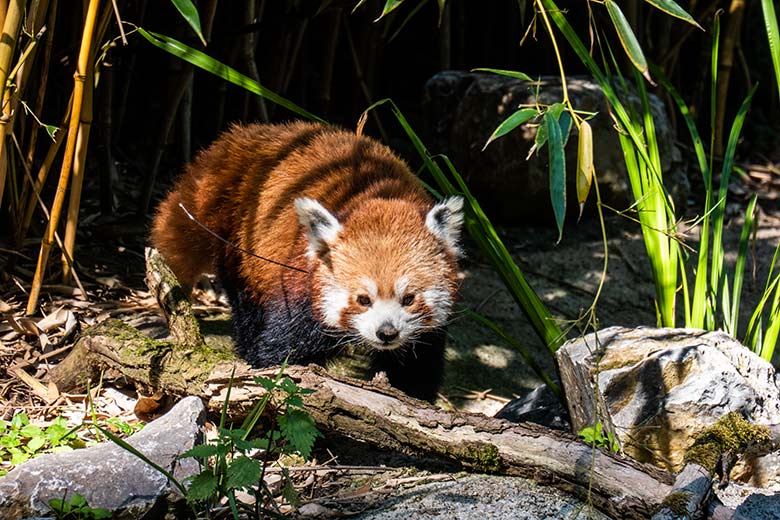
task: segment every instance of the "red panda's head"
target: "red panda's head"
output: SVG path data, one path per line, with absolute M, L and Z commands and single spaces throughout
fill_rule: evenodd
M 450 316 L 458 284 L 457 258 L 460 254 L 459 241 L 463 218 L 461 197 L 451 197 L 427 210 L 416 204 L 400 199 L 374 199 L 363 203 L 341 222 L 317 201 L 304 198 L 296 200 L 296 211 L 309 240 L 308 254 L 313 275 L 312 286 L 313 309 L 319 320 L 329 328 L 339 330 L 347 338 L 380 350 L 391 350 L 401 346 L 425 332 L 443 326 Z

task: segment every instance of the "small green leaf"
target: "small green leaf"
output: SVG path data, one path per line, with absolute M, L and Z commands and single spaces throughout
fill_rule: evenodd
M 206 459 L 217 454 L 219 450 L 218 446 L 211 444 L 199 444 L 201 445 L 196 445 L 192 448 L 179 455 L 178 458 L 191 458 Z
M 217 477 L 208 468 L 190 479 L 190 485 L 187 491 L 186 495 L 190 500 L 203 501 L 210 499 L 216 494 L 218 483 Z
M 46 444 L 46 440 L 44 436 L 37 436 L 39 437 L 34 437 L 29 440 L 26 446 L 28 452 L 32 454 L 36 452 L 42 448 Z
M 382 13 L 380 15 L 374 22 L 378 21 L 388 14 L 393 11 L 402 4 L 404 0 L 386 0 Z
M 515 112 L 502 122 L 493 132 L 481 150 L 484 151 L 491 142 L 505 135 L 526 122 L 538 114 L 537 110 L 533 109 L 522 109 Z
M 43 437 L 43 432 L 39 426 L 33 425 L 28 424 L 21 429 L 20 433 L 23 437 L 28 438 Z
M 625 51 L 632 63 L 648 81 L 652 83 L 652 79 L 649 74 L 648 69 L 648 65 L 642 49 L 627 19 L 614 0 L 604 0 L 609 16 L 618 34 L 619 39 Z
M 488 72 L 492 73 L 511 77 L 525 81 L 531 82 L 534 81 L 531 77 L 524 73 L 517 71 L 506 70 L 502 69 L 484 68 L 475 68 L 470 70 L 473 72 L 477 71 L 484 72 Z
M 693 19 L 693 17 L 672 0 L 645 0 L 646 2 L 668 14 L 685 21 L 703 30 L 701 26 Z
M 254 382 L 262 387 L 269 392 L 273 391 L 276 387 L 276 382 L 268 377 L 259 376 L 254 378 Z
M 309 414 L 301 410 L 293 409 L 289 409 L 285 415 L 277 417 L 282 435 L 289 443 L 292 450 L 297 451 L 306 459 L 309 458 L 315 439 L 321 435 L 314 425 L 314 421 Z
M 228 489 L 240 489 L 256 485 L 259 481 L 262 471 L 262 467 L 260 461 L 244 456 L 240 456 L 233 459 L 230 463 L 226 471 L 225 487 Z
M 11 421 L 11 429 L 19 430 L 25 426 L 29 424 L 29 419 L 27 415 L 23 412 L 19 412 L 14 415 Z
M 548 138 L 549 142 L 548 149 L 550 176 L 549 182 L 551 201 L 558 231 L 558 243 L 561 240 L 566 209 L 566 190 L 565 159 L 561 129 L 557 119 L 551 111 L 547 111 L 544 115 L 544 125 L 547 130 Z
M 279 383 L 279 387 L 285 392 L 289 394 L 293 394 L 298 392 L 299 388 L 290 378 L 285 376 Z
M 289 475 L 286 469 L 283 469 L 284 473 L 285 484 L 282 490 L 282 497 L 291 505 L 295 507 L 299 507 L 301 503 L 300 499 L 299 494 L 295 488 L 293 483 L 289 476 Z
M 56 139 L 56 133 L 61 130 L 60 129 L 59 127 L 53 125 L 43 124 L 44 128 L 51 139 L 54 140 Z
M 202 33 L 198 10 L 191 0 L 170 0 L 185 20 L 195 32 L 205 47 L 206 42 Z

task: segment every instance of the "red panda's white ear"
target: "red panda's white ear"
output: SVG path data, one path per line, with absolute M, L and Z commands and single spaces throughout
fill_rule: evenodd
M 461 230 L 463 222 L 463 198 L 459 196 L 454 196 L 446 199 L 432 208 L 428 213 L 425 220 L 427 228 L 444 243 L 451 252 L 457 256 L 461 256 L 461 251 L 459 245 Z
M 329 251 L 329 247 L 335 240 L 342 227 L 336 218 L 325 208 L 318 202 L 312 199 L 306 198 L 300 198 L 295 200 L 295 208 L 301 225 L 306 229 L 309 246 L 308 253 L 310 258 L 314 258 L 318 256 L 324 256 Z

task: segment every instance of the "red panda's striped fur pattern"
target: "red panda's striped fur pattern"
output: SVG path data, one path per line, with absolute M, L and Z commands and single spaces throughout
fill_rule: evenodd
M 371 139 L 325 125 L 300 122 L 286 125 L 236 126 L 196 157 L 159 207 L 153 223 L 152 240 L 185 286 L 191 287 L 203 272 L 217 272 L 231 300 L 238 353 L 257 367 L 278 364 L 290 354 L 290 362 L 323 362 L 345 341 L 357 341 L 373 347 L 375 368 L 386 372 L 391 384 L 419 397 L 433 399 L 443 368 L 443 327 L 450 313 L 457 288 L 457 262 L 462 200 L 455 197 L 435 206 L 407 166 L 387 148 Z M 257 259 L 215 239 L 186 216 L 180 203 L 208 228 L 239 247 L 307 272 L 300 272 Z

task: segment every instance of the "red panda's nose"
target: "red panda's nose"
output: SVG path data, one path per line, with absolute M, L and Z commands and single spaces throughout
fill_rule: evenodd
M 388 323 L 383 323 L 379 328 L 376 333 L 377 337 L 385 344 L 389 343 L 398 337 L 399 332 L 392 324 Z

